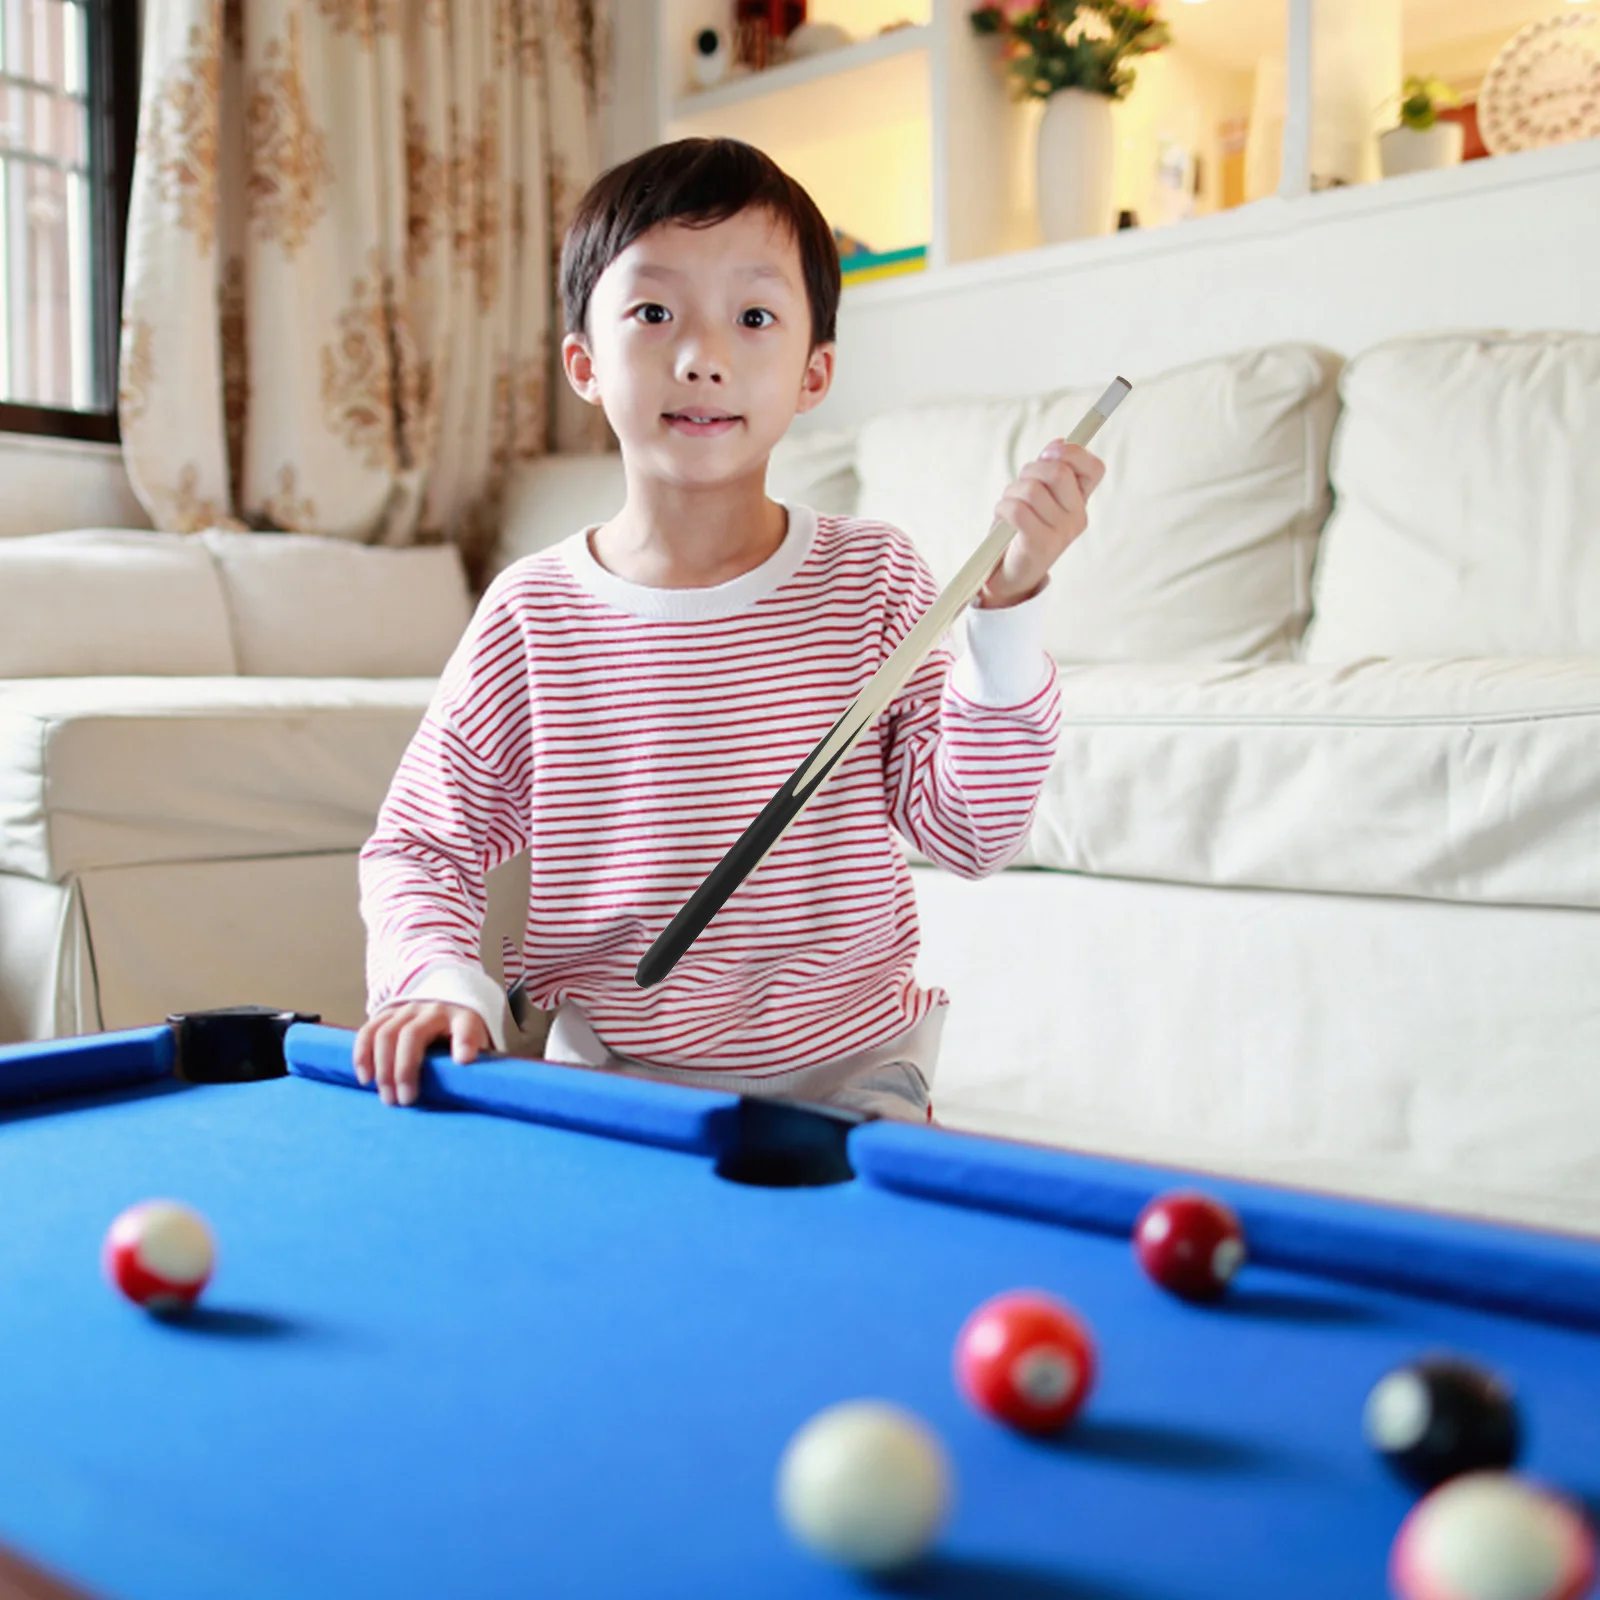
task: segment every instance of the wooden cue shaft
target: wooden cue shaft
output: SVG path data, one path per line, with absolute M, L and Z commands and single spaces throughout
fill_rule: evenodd
M 985 540 L 883 663 L 838 720 L 714 868 L 641 959 L 636 970 L 636 983 L 647 988 L 665 977 L 738 886 L 758 866 L 829 775 L 881 713 L 987 579 L 1016 530 L 998 517 Z M 1132 387 L 1119 376 L 1068 436 L 1068 443 L 1087 445 Z

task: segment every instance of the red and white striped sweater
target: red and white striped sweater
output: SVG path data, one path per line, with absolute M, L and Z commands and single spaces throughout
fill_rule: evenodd
M 482 601 L 398 770 L 360 864 L 371 1008 L 419 997 L 471 1004 L 502 1043 L 503 1001 L 478 959 L 487 869 L 529 850 L 532 880 L 522 966 L 531 1001 L 544 1009 L 575 1004 L 610 1051 L 657 1066 L 768 1075 L 839 1059 L 918 1030 L 946 995 L 914 980 L 918 933 L 912 881 L 896 832 L 937 863 L 966 878 L 997 871 L 1021 849 L 1053 750 L 1060 713 L 1054 669 L 1039 643 L 1039 602 L 968 614 L 968 651 L 957 663 L 941 644 L 663 981 L 641 990 L 633 975 L 642 953 L 936 597 L 936 585 L 908 538 L 890 526 L 794 508 L 781 549 L 753 571 L 710 589 L 654 589 L 627 582 L 598 565 L 584 532 L 501 573 Z

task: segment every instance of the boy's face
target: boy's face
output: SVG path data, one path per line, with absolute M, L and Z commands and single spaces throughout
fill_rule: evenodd
M 640 236 L 604 269 L 590 299 L 587 335 L 569 334 L 563 342 L 564 369 L 578 394 L 602 406 L 633 471 L 684 487 L 709 487 L 764 473 L 766 458 L 796 414 L 820 404 L 832 379 L 833 345 L 812 348 L 810 315 L 798 247 L 786 230 L 766 210 L 750 209 L 709 228 L 666 223 Z

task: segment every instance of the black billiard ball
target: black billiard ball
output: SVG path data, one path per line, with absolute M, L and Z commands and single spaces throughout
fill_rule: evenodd
M 1477 1470 L 1505 1470 L 1514 1464 L 1519 1448 L 1519 1418 L 1510 1390 L 1497 1376 L 1466 1359 L 1434 1355 L 1389 1371 L 1370 1391 L 1363 1414 L 1363 1431 L 1368 1442 L 1409 1485 L 1428 1490 L 1458 1475 Z

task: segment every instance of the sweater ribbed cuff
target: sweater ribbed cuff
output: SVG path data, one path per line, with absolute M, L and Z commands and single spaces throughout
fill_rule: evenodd
M 1018 706 L 1032 699 L 1048 684 L 1053 666 L 1043 646 L 1044 602 L 1049 582 L 1033 597 L 1008 607 L 992 609 L 970 606 L 964 611 L 968 646 L 953 668 L 952 687 L 966 699 L 978 705 L 998 709 Z
M 506 1046 L 506 1001 L 498 985 L 480 965 L 462 960 L 441 958 L 429 964 L 401 991 L 391 996 L 379 1010 L 384 1010 L 398 1004 L 423 1001 L 463 1006 L 473 1011 L 484 1023 L 496 1051 L 504 1053 Z

